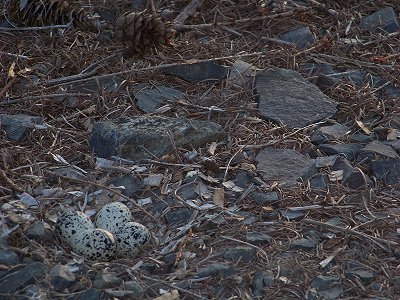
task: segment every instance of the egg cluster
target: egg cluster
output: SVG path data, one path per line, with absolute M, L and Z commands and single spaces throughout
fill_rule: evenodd
M 118 202 L 113 202 L 106 205 L 97 213 L 94 224 L 84 213 L 77 211 L 70 211 L 63 213 L 57 220 L 55 230 L 57 234 L 63 242 L 71 246 L 73 250 L 90 260 L 108 260 L 116 255 L 122 257 L 135 257 L 140 251 L 141 247 L 145 245 L 150 239 L 150 233 L 148 229 L 141 224 L 134 222 L 130 211 L 128 207 L 122 203 Z

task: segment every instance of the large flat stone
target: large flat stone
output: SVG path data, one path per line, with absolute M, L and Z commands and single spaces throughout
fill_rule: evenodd
M 262 174 L 263 179 L 267 181 L 278 181 L 285 182 L 298 181 L 302 179 L 305 180 L 315 174 L 317 170 L 314 160 L 307 157 L 292 149 L 276 149 L 268 147 L 258 153 L 256 158 L 258 171 Z
M 189 148 L 193 148 L 200 147 L 208 143 L 221 140 L 225 136 L 222 126 L 212 122 L 192 120 L 185 118 L 145 117 L 137 117 L 135 118 L 122 118 L 111 121 L 98 122 L 94 124 L 89 143 L 90 150 L 94 151 L 96 155 L 105 158 L 116 156 L 134 160 L 158 157 L 165 155 L 176 147 Z
M 300 128 L 317 122 L 323 119 L 333 116 L 336 112 L 336 107 L 337 103 L 321 92 L 318 87 L 305 80 L 298 72 L 292 70 L 277 68 L 273 68 L 262 73 L 256 77 L 256 89 L 259 100 L 259 108 L 261 116 L 265 118 L 282 124 L 289 128 Z

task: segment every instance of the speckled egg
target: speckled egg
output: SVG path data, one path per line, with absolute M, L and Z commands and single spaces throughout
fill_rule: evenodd
M 77 211 L 68 211 L 59 216 L 55 225 L 55 230 L 57 234 L 61 239 L 65 243 L 66 243 L 72 247 L 74 247 L 76 236 L 82 231 L 90 229 L 94 229 L 95 227 L 91 220 L 83 212 Z
M 127 222 L 132 221 L 132 216 L 130 211 L 127 206 L 120 202 L 111 202 L 113 203 L 106 204 L 98 213 L 96 217 L 95 223 L 96 227 L 107 230 L 114 234 L 118 228 Z
M 150 231 L 146 227 L 141 224 L 134 222 L 128 222 L 119 227 L 118 229 L 114 234 L 117 246 L 116 251 L 119 256 L 126 257 L 134 257 L 140 252 L 140 248 L 144 245 L 149 241 L 151 236 Z
M 116 243 L 113 235 L 109 231 L 101 229 L 91 229 L 83 231 L 79 234 L 76 240 L 75 247 L 74 245 L 73 250 L 81 254 L 86 258 L 90 260 L 109 260 L 114 256 L 116 248 Z

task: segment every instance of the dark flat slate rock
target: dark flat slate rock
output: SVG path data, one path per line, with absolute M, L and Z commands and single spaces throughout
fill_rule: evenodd
M 362 27 L 373 32 L 377 32 L 392 33 L 399 31 L 400 27 L 396 12 L 394 10 L 392 7 L 386 7 L 370 15 L 363 18 L 362 21 Z
M 112 185 L 116 187 L 122 186 L 126 189 L 121 189 L 121 193 L 127 196 L 130 196 L 136 192 L 143 188 L 144 185 L 142 180 L 139 179 L 135 177 L 130 174 L 127 174 L 120 177 L 114 178 L 113 178 L 106 184 L 111 185 Z
M 30 284 L 32 284 L 43 279 L 46 275 L 46 266 L 39 262 L 33 262 L 20 269 L 16 270 L 11 270 L 4 275 L 0 280 L 0 294 L 7 294 L 14 293 L 18 290 L 23 288 Z
M 327 126 L 323 126 L 319 128 L 312 132 L 311 136 L 310 134 L 310 139 L 312 143 L 317 144 L 325 143 L 329 141 L 336 140 L 336 141 L 340 140 L 347 135 L 350 130 L 350 128 L 344 125 L 340 124 L 335 124 L 333 125 Z
M 27 135 L 31 129 L 35 127 L 35 125 L 39 124 L 43 121 L 41 117 L 31 116 L 23 114 L 13 115 L 0 114 L 0 128 L 5 131 L 9 140 L 13 141 L 18 142 L 24 139 Z
M 134 92 L 134 96 L 136 100 L 136 106 L 142 111 L 146 113 L 152 113 L 158 108 L 162 106 L 183 96 L 183 93 L 175 89 L 166 86 L 158 85 L 157 86 L 144 84 L 146 85 L 140 85 L 135 88 L 136 92 Z
M 304 218 L 305 216 L 304 212 L 300 211 L 293 210 L 287 209 L 289 210 L 283 210 L 279 211 L 279 212 L 282 217 L 283 218 L 289 221 L 298 221 Z
M 339 170 L 343 171 L 343 177 L 340 183 L 345 186 L 352 189 L 366 188 L 372 185 L 372 182 L 369 177 L 358 168 L 354 168 L 348 160 L 342 157 L 338 157 L 335 163 L 332 167 L 332 171 L 339 171 Z
M 256 253 L 256 249 L 251 247 L 241 246 L 226 250 L 223 257 L 223 258 L 227 260 L 238 262 L 250 262 L 255 257 Z
M 375 140 L 364 146 L 360 151 L 360 155 L 377 154 L 385 157 L 392 158 L 400 158 L 396 151 L 389 145 L 387 145 L 379 141 Z
M 246 241 L 252 244 L 257 245 L 266 244 L 270 244 L 272 241 L 272 237 L 267 234 L 258 232 L 247 232 L 246 235 Z
M 317 170 L 315 163 L 313 160 L 292 149 L 276 149 L 268 147 L 260 151 L 256 157 L 257 165 L 257 170 L 261 173 L 264 180 L 269 181 L 277 181 L 284 182 L 297 181 L 301 179 L 305 180 L 313 175 Z
M 186 208 L 176 208 L 168 211 L 165 215 L 166 223 L 170 225 L 173 224 L 178 225 L 182 224 L 186 224 L 190 219 L 192 215 L 192 213 L 190 209 Z
M 319 63 L 304 63 L 306 64 L 301 64 L 299 67 L 299 72 L 305 76 L 308 77 L 322 75 L 326 75 L 338 73 L 338 71 L 329 64 Z
M 13 266 L 18 264 L 22 261 L 21 260 L 17 253 L 16 253 L 10 249 L 5 248 L 0 250 L 0 265 Z
M 316 288 L 318 290 L 325 290 L 332 287 L 332 286 L 339 285 L 340 283 L 340 278 L 337 276 L 321 275 L 319 275 L 313 279 L 311 283 L 311 286 Z
M 30 239 L 33 239 L 39 242 L 39 243 L 53 240 L 54 236 L 50 226 L 48 224 L 39 221 L 34 223 L 25 231 L 25 235 Z
M 357 155 L 357 154 L 362 147 L 363 146 L 357 143 L 349 143 L 347 144 L 320 144 L 318 147 L 322 152 L 328 155 L 334 155 L 339 154 L 345 156 L 346 159 L 350 160 L 350 161 L 355 159 Z
M 273 191 L 274 192 L 253 192 L 252 195 L 254 202 L 259 205 L 272 205 L 277 203 L 278 201 L 279 203 L 279 198 L 278 193 Z
M 314 123 L 326 118 L 333 116 L 336 112 L 336 107 L 337 103 L 321 92 L 319 88 L 307 81 L 297 72 L 292 70 L 277 68 L 273 68 L 256 76 L 256 89 L 259 102 L 259 109 L 261 117 L 280 123 L 289 128 L 300 128 Z
M 302 49 L 306 48 L 315 43 L 315 39 L 314 36 L 308 27 L 304 26 L 306 27 L 301 27 L 283 34 L 277 38 L 281 40 L 296 45 L 297 48 Z
M 70 270 L 67 266 L 61 265 L 55 265 L 49 273 L 50 278 L 50 282 L 53 287 L 54 290 L 60 292 L 67 288 L 68 288 L 74 283 L 76 279 L 75 276 Z
M 97 93 L 100 91 L 112 92 L 117 91 L 118 87 L 120 86 L 121 80 L 121 79 L 114 75 L 110 75 L 108 76 L 102 77 L 98 79 L 93 79 L 77 84 L 71 84 L 70 87 L 70 91 L 73 92 L 82 93 L 86 93 L 90 94 Z
M 214 62 L 199 62 L 201 63 L 185 64 L 168 67 L 165 67 L 161 69 L 164 73 L 178 77 L 189 82 L 214 81 L 219 81 L 223 79 L 227 76 L 227 70 L 222 66 Z
M 371 161 L 370 166 L 370 168 L 374 177 L 375 177 L 382 182 L 389 185 L 395 184 L 400 182 L 400 159 L 389 159 L 385 160 L 375 160 Z
M 290 249 L 297 250 L 302 250 L 309 251 L 313 250 L 317 247 L 317 243 L 313 240 L 309 239 L 299 239 L 292 241 L 290 244 Z
M 254 297 L 261 298 L 266 294 L 265 288 L 267 287 L 271 287 L 275 280 L 275 277 L 272 271 L 268 270 L 267 271 L 263 271 L 259 270 L 254 275 L 251 282 L 251 290 Z
M 324 191 L 328 189 L 329 185 L 329 179 L 327 175 L 322 173 L 318 173 L 314 175 L 309 179 L 311 189 L 314 190 L 320 190 Z
M 95 152 L 96 155 L 104 158 L 108 158 L 114 156 L 130 159 L 134 161 L 147 158 L 161 157 L 174 149 L 174 143 L 176 147 L 189 148 L 194 148 L 203 146 L 208 143 L 221 140 L 225 135 L 223 128 L 219 125 L 212 122 L 192 120 L 185 118 L 167 118 L 154 116 L 152 117 L 122 118 L 111 121 L 98 122 L 94 123 L 89 143 L 90 150 Z M 174 142 L 170 141 L 173 137 Z
M 346 278 L 357 278 L 365 285 L 371 284 L 375 276 L 374 275 L 370 270 L 366 269 L 356 268 L 358 269 L 347 269 L 344 274 Z

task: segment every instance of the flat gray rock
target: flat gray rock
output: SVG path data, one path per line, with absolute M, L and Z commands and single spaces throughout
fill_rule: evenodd
M 148 85 L 141 85 L 137 87 L 136 86 L 134 94 L 136 101 L 136 105 L 138 109 L 146 113 L 152 113 L 158 108 L 168 103 L 168 101 L 172 101 L 177 98 L 182 97 L 183 93 L 175 89 L 166 86 L 158 85 L 160 86 Z
M 4 275 L 0 280 L 0 294 L 13 294 L 18 290 L 43 279 L 46 275 L 46 266 L 42 263 L 38 262 L 34 262 L 27 265 L 17 270 L 11 270 Z
M 273 68 L 262 73 L 256 77 L 256 89 L 259 99 L 259 110 L 262 117 L 280 123 L 289 128 L 300 128 L 312 124 L 329 117 L 333 116 L 336 112 L 337 103 L 321 92 L 318 87 L 308 82 L 297 72 L 292 70 L 277 68 Z
M 225 135 L 223 128 L 219 125 L 212 122 L 192 120 L 185 118 L 143 117 L 137 117 L 135 118 L 121 118 L 117 120 L 100 122 L 94 124 L 89 143 L 90 150 L 94 151 L 97 156 L 107 158 L 114 156 L 130 159 L 134 161 L 149 158 L 160 157 L 168 153 L 176 147 L 181 148 L 195 148 L 203 146 L 208 143 L 221 140 Z
M 362 147 L 363 146 L 357 143 L 349 143 L 347 144 L 322 144 L 318 146 L 319 150 L 328 155 L 334 155 L 339 154 L 343 155 L 349 160 L 354 160 L 356 157 L 358 152 Z
M 327 126 L 323 126 L 313 131 L 310 137 L 312 143 L 317 144 L 325 143 L 331 140 L 337 140 L 335 141 L 342 139 L 349 131 L 350 133 L 350 128 L 344 125 L 340 124 L 335 124 L 333 125 Z
M 199 62 L 201 63 L 186 64 L 178 65 L 167 67 L 161 69 L 164 73 L 175 76 L 189 82 L 212 81 L 219 81 L 223 79 L 227 76 L 227 70 L 222 66 L 214 62 Z
M 314 160 L 307 157 L 292 149 L 276 149 L 268 147 L 260 151 L 256 158 L 258 172 L 262 174 L 262 178 L 267 181 L 276 181 L 285 182 L 298 181 L 302 179 L 305 180 L 315 174 L 317 170 Z
M 374 13 L 362 19 L 362 27 L 369 30 L 373 32 L 393 33 L 400 30 L 400 27 L 396 12 L 394 10 L 392 7 L 385 7 Z
M 310 27 L 301 27 L 294 30 L 288 32 L 279 36 L 278 38 L 283 41 L 291 43 L 295 45 L 300 49 L 302 49 L 306 48 L 314 43 L 315 43 L 315 39 L 309 28 Z
M 230 249 L 228 249 L 224 254 L 224 259 L 237 262 L 249 262 L 255 257 L 256 253 L 256 249 L 252 247 L 241 246 Z
M 55 291 L 64 291 L 64 289 L 68 288 L 75 282 L 76 278 L 75 276 L 70 270 L 67 266 L 61 265 L 57 265 L 52 268 L 52 269 L 49 274 L 50 278 L 51 285 L 52 285 Z
M 42 120 L 42 117 L 31 116 L 23 114 L 13 115 L 0 114 L 0 128 L 5 131 L 9 140 L 18 142 L 24 139 L 28 133 L 30 129 L 34 128 L 36 124 L 40 124 Z
M 375 160 L 371 161 L 370 166 L 370 168 L 374 177 L 375 177 L 383 183 L 391 185 L 400 182 L 400 159 L 388 159 L 386 160 Z

